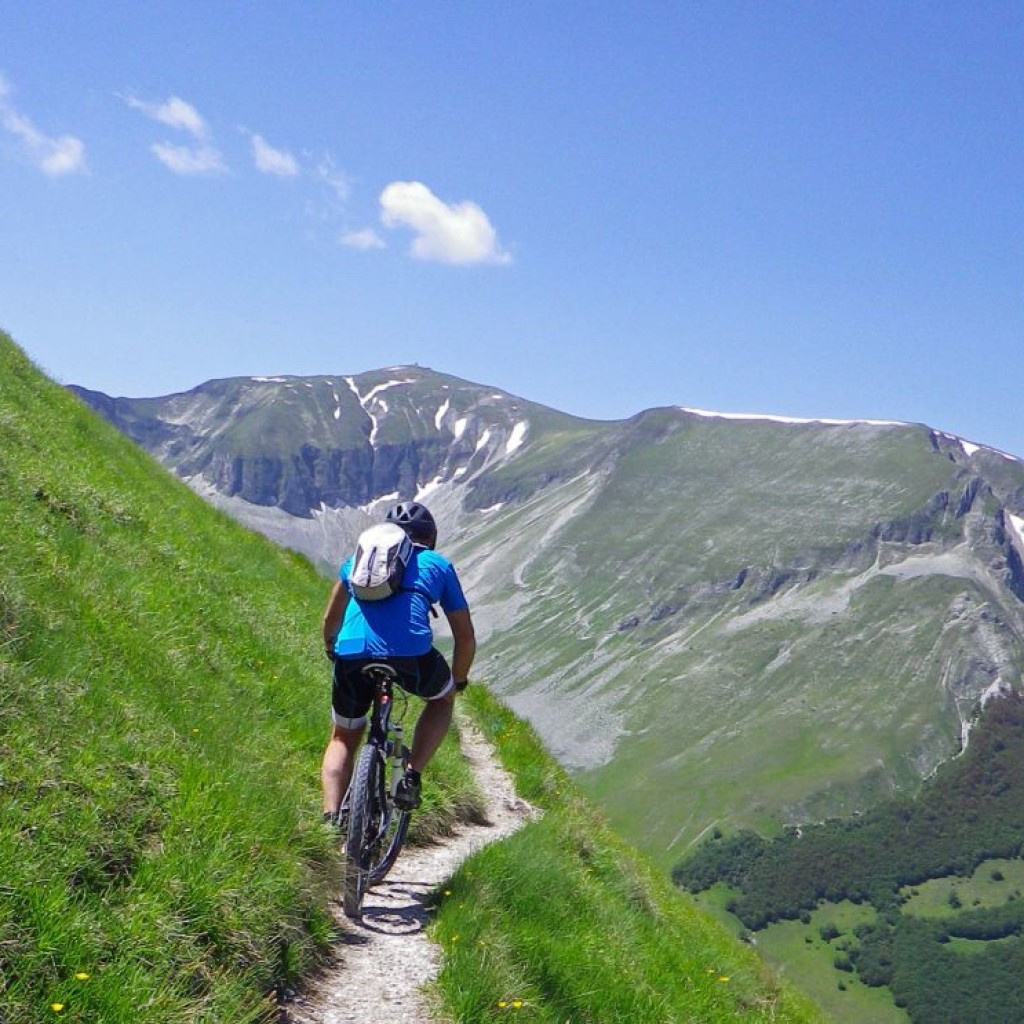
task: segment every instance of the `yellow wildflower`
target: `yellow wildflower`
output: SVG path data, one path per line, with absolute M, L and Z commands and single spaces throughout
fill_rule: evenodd
M 87 972 L 79 971 L 74 976 L 77 980 L 81 981 L 88 980 L 90 976 Z
M 56 1002 L 51 1004 L 51 1008 L 55 1013 L 59 1013 L 65 1008 L 63 1003 Z

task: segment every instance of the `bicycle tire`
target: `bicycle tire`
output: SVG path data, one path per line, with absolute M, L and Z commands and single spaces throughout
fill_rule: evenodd
M 386 877 L 395 863 L 404 844 L 409 825 L 410 813 L 406 811 L 401 811 L 391 805 L 380 845 L 383 852 L 371 869 L 370 885 L 377 884 Z
M 346 856 L 343 884 L 343 908 L 346 916 L 356 919 L 361 918 L 363 898 L 370 884 L 374 849 L 379 835 L 380 797 L 382 783 L 383 759 L 376 746 L 365 746 L 359 753 L 349 789 L 349 818 L 345 849 Z

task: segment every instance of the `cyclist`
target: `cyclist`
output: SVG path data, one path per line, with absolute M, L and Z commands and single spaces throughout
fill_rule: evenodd
M 414 733 L 409 765 L 396 793 L 396 802 L 402 810 L 413 810 L 420 804 L 421 774 L 445 736 L 452 717 L 455 695 L 466 687 L 476 648 L 475 634 L 469 608 L 453 564 L 435 551 L 437 528 L 431 512 L 419 502 L 397 503 L 386 513 L 386 520 L 400 526 L 413 542 L 413 554 L 405 570 L 400 591 L 381 601 L 359 601 L 349 589 L 350 557 L 341 566 L 322 618 L 322 634 L 328 656 L 334 661 L 332 692 L 332 731 L 322 760 L 321 777 L 324 822 L 339 823 L 341 799 L 347 790 L 372 701 L 373 687 L 360 672 L 371 661 L 385 661 L 397 670 L 401 687 L 427 701 Z M 454 642 L 451 667 L 434 645 L 429 617 L 435 603 L 439 603 L 450 626 Z

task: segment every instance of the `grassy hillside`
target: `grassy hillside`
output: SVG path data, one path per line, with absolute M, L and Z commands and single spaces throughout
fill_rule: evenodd
M 277 991 L 297 983 L 337 941 L 328 911 L 337 876 L 336 846 L 319 825 L 316 773 L 326 729 L 326 671 L 316 630 L 327 585 L 307 563 L 218 514 L 32 366 L 9 338 L 0 334 L 0 867 L 0 1019 L 9 1024 L 56 1020 L 120 1022 L 268 1022 L 278 1018 Z M 752 953 L 699 913 L 603 825 L 522 726 L 477 691 L 477 707 L 520 773 L 526 795 L 548 808 L 546 820 L 456 879 L 437 928 L 448 959 L 444 983 L 454 1020 L 488 1020 L 518 1009 L 522 1020 L 666 1020 L 666 1013 L 700 1021 L 815 1020 L 814 1011 L 779 986 Z M 454 742 L 448 740 L 430 769 L 424 809 L 415 819 L 419 839 L 443 831 L 451 817 L 473 810 L 472 783 Z M 461 911 L 464 936 L 479 928 L 481 941 L 459 945 L 450 913 Z M 622 994 L 624 970 L 643 996 Z M 471 1008 L 458 992 L 468 987 L 477 992 Z
M 318 767 L 328 721 L 328 666 L 319 648 L 318 625 L 328 585 L 307 563 L 216 513 L 66 392 L 43 377 L 5 336 L 0 335 L 0 793 L 0 1018 L 7 1024 L 44 1020 L 185 1022 L 273 1020 L 275 988 L 293 981 L 327 949 L 332 934 L 326 901 L 337 876 L 336 850 L 319 825 Z M 451 746 L 432 775 L 431 808 L 418 824 L 436 824 L 466 800 L 470 780 Z
M 995 683 L 1018 684 L 1024 667 L 1022 604 L 1009 588 L 1003 508 L 1017 509 L 1013 481 L 1024 481 L 1024 466 L 1001 459 L 998 495 L 962 450 L 942 450 L 926 427 L 729 422 L 655 410 L 625 427 L 614 461 L 475 523 L 458 555 L 495 630 L 480 661 L 500 694 L 531 722 L 620 831 L 668 868 L 703 832 L 717 825 L 776 832 L 784 825 L 863 809 L 894 788 L 914 791 L 923 776 L 958 750 L 962 725 L 982 692 Z M 513 461 L 500 472 L 510 479 L 519 464 Z
M 467 1022 L 513 1019 L 558 1024 L 564 1021 L 621 1022 L 744 1021 L 809 1022 L 823 1019 L 816 1010 L 766 969 L 756 953 L 679 895 L 649 861 L 619 839 L 539 743 L 533 731 L 479 687 L 466 692 L 477 722 L 498 746 L 503 762 L 514 773 L 520 793 L 545 812 L 508 841 L 487 848 L 465 864 L 438 898 L 439 910 L 432 932 L 445 950 L 446 962 L 437 987 L 450 1021 Z

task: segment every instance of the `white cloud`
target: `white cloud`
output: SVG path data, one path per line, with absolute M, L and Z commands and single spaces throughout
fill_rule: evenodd
M 152 119 L 172 128 L 185 131 L 198 140 L 205 140 L 210 136 L 204 119 L 192 105 L 176 96 L 173 96 L 163 103 L 146 102 L 133 97 L 127 97 L 126 101 L 132 108 L 140 111 Z
M 0 124 L 8 132 L 19 138 L 31 159 L 44 174 L 53 177 L 86 171 L 85 146 L 81 139 L 70 135 L 50 137 L 39 131 L 30 119 L 18 112 L 10 99 L 11 89 L 5 78 L 0 74 Z
M 380 194 L 382 224 L 389 228 L 405 226 L 415 233 L 409 252 L 418 259 L 455 264 L 511 264 L 511 256 L 499 246 L 496 232 L 483 210 L 473 202 L 467 201 L 454 205 L 447 204 L 435 196 L 428 187 L 419 182 L 392 182 Z
M 351 189 L 351 184 L 349 179 L 343 172 L 336 169 L 333 158 L 325 155 L 317 165 L 315 173 L 317 178 L 331 189 L 338 201 L 343 203 L 348 200 Z
M 346 232 L 339 238 L 342 245 L 361 250 L 386 249 L 386 242 L 373 227 Z
M 184 176 L 199 176 L 227 173 L 227 168 L 219 152 L 214 147 L 207 145 L 192 146 L 188 145 L 178 145 L 164 142 L 153 144 L 150 148 L 159 161 L 174 173 Z
M 190 144 L 177 144 L 164 141 L 151 145 L 150 150 L 162 164 L 174 173 L 185 176 L 213 175 L 227 173 L 228 169 L 220 152 L 210 141 L 211 135 L 205 121 L 194 106 L 174 95 L 162 103 L 148 102 L 129 96 L 124 99 L 128 105 L 163 125 L 185 132 L 196 141 Z
M 269 145 L 263 137 L 256 133 L 249 133 L 254 163 L 257 169 L 263 173 L 281 177 L 293 177 L 299 174 L 300 169 L 298 161 L 289 151 L 279 150 Z
M 64 135 L 54 139 L 43 139 L 40 157 L 40 167 L 47 175 L 56 176 L 81 172 L 86 168 L 84 143 L 75 136 Z

